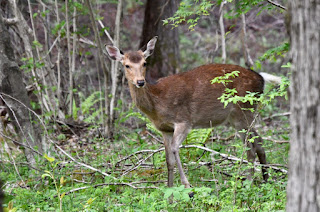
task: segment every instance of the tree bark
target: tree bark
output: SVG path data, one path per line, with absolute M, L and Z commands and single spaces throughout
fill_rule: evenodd
M 15 61 L 14 54 L 10 39 L 10 36 L 5 25 L 4 24 L 2 16 L 0 16 L 0 86 L 0 97 L 4 102 L 8 108 L 9 114 L 12 121 L 20 138 L 25 145 L 29 147 L 24 149 L 24 152 L 27 159 L 34 167 L 35 163 L 35 158 L 34 151 L 31 150 L 35 148 L 38 152 L 42 152 L 43 148 L 42 147 L 41 137 L 39 132 L 40 128 L 36 123 L 32 124 L 32 120 L 36 121 L 33 114 L 29 112 L 30 105 L 30 101 L 22 79 L 22 72 L 17 65 Z
M 320 19 L 320 2 L 312 0 L 291 0 L 289 3 L 289 12 L 292 18 L 290 23 L 291 43 L 291 51 L 293 62 L 292 69 L 291 86 L 290 90 L 291 94 L 290 100 L 291 108 L 291 116 L 290 120 L 292 129 L 289 162 L 290 167 L 288 184 L 287 189 L 287 211 L 293 212 L 297 211 L 306 212 L 316 212 L 320 211 L 320 118 Z
M 149 82 L 153 83 L 158 79 L 165 76 L 179 72 L 179 42 L 178 29 L 171 26 L 170 25 L 164 26 L 162 20 L 163 20 L 174 15 L 179 1 L 175 0 L 148 0 L 146 5 L 142 36 L 141 39 L 140 48 L 145 47 L 148 41 L 155 36 L 159 37 L 155 48 L 153 56 L 148 59 L 148 69 L 146 78 Z

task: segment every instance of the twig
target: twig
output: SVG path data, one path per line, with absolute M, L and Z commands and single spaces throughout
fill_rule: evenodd
M 53 141 L 50 139 L 48 140 L 55 146 L 65 155 L 74 162 L 82 166 L 92 170 L 99 173 L 103 175 L 111 178 L 115 180 L 119 180 L 118 179 L 104 172 L 102 172 L 102 171 L 91 166 L 84 163 L 80 162 L 75 159 L 70 155 L 66 152 Z
M 137 155 L 138 154 L 144 153 L 148 152 L 146 153 L 150 152 L 154 152 L 156 150 L 152 150 L 146 149 L 148 150 L 141 150 L 131 154 L 130 155 L 125 157 L 117 162 L 116 164 L 122 163 L 121 162 L 126 160 L 133 156 Z
M 97 44 L 96 44 L 92 41 L 86 38 L 82 37 L 78 40 L 81 42 L 95 47 L 98 47 Z
M 274 114 L 268 117 L 266 117 L 262 119 L 263 121 L 277 117 L 285 116 L 289 116 L 292 114 L 289 112 L 283 112 L 285 113 Z
M 157 137 L 150 132 L 148 131 L 146 131 L 148 135 L 149 135 L 159 143 L 162 144 L 164 144 L 162 140 Z
M 222 153 L 216 151 L 205 147 L 194 145 L 183 145 L 185 146 L 180 146 L 180 148 L 196 148 L 200 149 L 205 150 L 214 154 L 232 161 L 242 161 L 244 163 L 248 164 L 249 162 L 247 160 L 241 159 L 231 155 L 229 155 Z M 254 165 L 267 167 L 275 170 L 280 171 L 286 174 L 287 174 L 287 170 L 282 169 L 271 165 L 256 163 L 258 162 L 254 162 Z
M 17 141 L 6 135 L 4 135 L 0 130 L 0 135 L 5 138 L 10 140 L 16 145 L 23 146 L 21 147 L 27 148 L 31 150 L 41 156 L 43 156 L 43 154 L 36 150 L 31 146 L 29 144 L 29 146 Z
M 150 150 L 150 152 L 153 152 L 144 159 L 140 160 L 136 166 L 124 172 L 122 175 L 123 176 L 134 170 L 135 170 L 145 161 L 151 157 L 156 153 L 163 151 L 165 148 L 161 148 L 157 150 Z
M 273 142 L 276 143 L 280 144 L 285 143 L 290 143 L 290 141 L 282 140 L 276 140 L 269 137 L 265 137 L 261 138 L 264 140 L 268 140 Z
M 270 0 L 267 0 L 267 2 L 269 2 L 271 4 L 284 10 L 287 10 L 287 8 L 283 6 L 278 3 L 274 2 Z
M 104 32 L 110 41 L 111 41 L 112 45 L 115 45 L 113 40 L 108 32 L 105 27 L 101 20 L 98 20 L 98 22 L 100 25 L 103 30 L 104 28 Z
M 119 185 L 124 186 L 128 186 L 135 189 L 158 189 L 158 187 L 137 187 L 132 184 L 139 184 L 137 183 L 100 183 L 102 184 L 98 184 L 91 186 L 85 186 L 73 189 L 65 193 L 65 195 L 67 195 L 74 192 L 90 188 L 96 188 L 102 186 Z M 147 181 L 146 183 L 148 183 Z

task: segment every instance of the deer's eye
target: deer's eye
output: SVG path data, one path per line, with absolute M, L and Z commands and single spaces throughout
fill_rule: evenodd
M 147 63 L 145 63 L 147 62 L 143 63 L 143 67 L 146 67 Z
M 129 65 L 125 65 L 126 68 L 130 68 L 130 66 Z

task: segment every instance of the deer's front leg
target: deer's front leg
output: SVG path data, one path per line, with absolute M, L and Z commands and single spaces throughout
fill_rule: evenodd
M 187 178 L 184 172 L 181 162 L 179 152 L 179 147 L 183 141 L 184 141 L 191 129 L 191 128 L 188 124 L 184 123 L 180 123 L 175 125 L 175 128 L 173 136 L 172 145 L 172 151 L 175 158 L 180 175 L 181 183 L 186 187 L 184 188 L 188 188 L 190 187 L 190 183 L 189 183 Z
M 163 136 L 165 148 L 165 153 L 167 166 L 168 172 L 168 187 L 173 187 L 174 175 L 175 157 L 172 151 L 172 143 L 173 133 L 165 133 L 163 132 L 162 134 Z

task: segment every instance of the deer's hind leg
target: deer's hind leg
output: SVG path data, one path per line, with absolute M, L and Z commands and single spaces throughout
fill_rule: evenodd
M 230 119 L 231 124 L 239 131 L 241 131 L 240 135 L 242 140 L 245 145 L 245 146 L 249 148 L 247 151 L 247 158 L 249 162 L 253 163 L 255 162 L 256 154 L 258 155 L 259 161 L 261 165 L 267 164 L 265 151 L 262 145 L 263 145 L 263 141 L 262 139 L 253 127 L 254 114 L 252 112 L 248 111 L 244 111 L 239 108 L 235 111 L 237 112 L 233 114 L 232 115 Z M 268 177 L 268 175 L 266 167 L 262 166 L 262 175 L 264 180 L 267 181 Z M 251 169 L 251 173 L 253 176 L 254 169 Z

